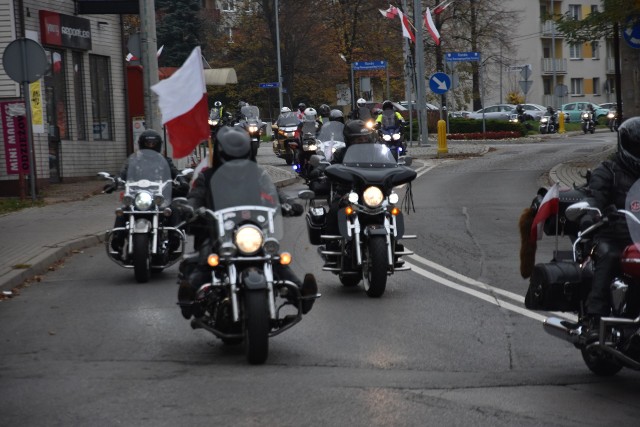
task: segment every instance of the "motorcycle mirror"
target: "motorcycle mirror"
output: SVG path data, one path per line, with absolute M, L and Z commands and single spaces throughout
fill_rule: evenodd
M 400 165 L 411 166 L 412 162 L 412 157 L 408 156 L 401 156 L 398 162 Z
M 577 202 L 568 206 L 565 211 L 565 215 L 568 220 L 574 222 L 578 220 L 587 210 L 591 210 L 589 203 L 585 201 L 580 201 L 582 202 Z
M 298 198 L 305 200 L 310 200 L 314 198 L 316 196 L 315 195 L 314 191 L 306 189 L 304 190 L 299 191 L 298 196 Z
M 180 175 L 185 176 L 186 176 L 190 174 L 194 173 L 194 169 L 192 168 L 186 168 L 181 171 Z
M 111 177 L 111 175 L 109 173 L 105 172 L 98 172 L 98 174 L 97 175 L 105 179 L 110 179 Z

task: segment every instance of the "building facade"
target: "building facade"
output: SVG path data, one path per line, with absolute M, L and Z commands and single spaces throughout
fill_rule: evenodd
M 50 182 L 71 181 L 96 175 L 98 171 L 118 171 L 127 155 L 126 80 L 121 16 L 104 14 L 94 15 L 77 15 L 74 0 L 0 0 L 0 51 L 4 52 L 7 46 L 17 38 L 29 38 L 41 44 L 46 54 L 47 68 L 43 78 L 29 85 L 29 98 L 31 103 L 34 157 L 36 182 L 39 188 Z M 11 161 L 6 128 L 0 134 L 3 148 L 0 152 L 0 196 L 13 196 L 19 194 L 24 182 L 24 170 L 17 170 Z M 22 84 L 12 80 L 2 67 L 0 71 L 0 104 L 23 100 Z M 10 124 L 10 117 L 5 117 L 0 123 L 0 127 Z

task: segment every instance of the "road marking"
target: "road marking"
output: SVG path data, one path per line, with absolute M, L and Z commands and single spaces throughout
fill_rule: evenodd
M 411 270 L 424 277 L 440 284 L 467 294 L 516 313 L 542 322 L 548 317 L 529 310 L 524 307 L 518 306 L 497 297 L 476 290 L 456 282 L 462 282 L 468 285 L 479 288 L 487 292 L 505 297 L 514 301 L 520 304 L 524 304 L 524 297 L 520 295 L 498 288 L 489 285 L 463 275 L 415 254 L 407 256 L 413 260 L 454 279 L 454 281 L 426 270 L 412 263 L 407 262 L 406 265 L 412 268 Z M 573 314 L 561 312 L 551 312 L 554 315 L 577 323 L 577 317 Z

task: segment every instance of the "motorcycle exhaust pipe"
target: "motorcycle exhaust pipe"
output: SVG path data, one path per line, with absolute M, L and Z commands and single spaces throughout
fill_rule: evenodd
M 550 317 L 544 320 L 543 325 L 544 330 L 551 335 L 564 340 L 574 345 L 578 344 L 580 338 L 579 329 L 570 328 L 567 324 L 568 321 L 558 318 L 554 317 Z

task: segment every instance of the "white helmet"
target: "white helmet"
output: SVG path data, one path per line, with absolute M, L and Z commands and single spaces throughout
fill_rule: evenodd
M 359 107 L 364 107 L 365 103 L 366 105 L 366 100 L 362 98 L 359 98 L 357 101 L 358 108 Z
M 281 112 L 282 113 L 291 112 L 290 108 L 289 108 L 285 106 L 286 107 L 282 107 Z
M 218 108 L 222 107 L 222 105 L 221 101 L 215 101 L 214 103 L 214 107 Z
M 317 113 L 315 109 L 311 107 L 309 107 L 304 110 L 304 112 L 305 118 L 309 120 L 315 120 L 317 115 Z

